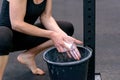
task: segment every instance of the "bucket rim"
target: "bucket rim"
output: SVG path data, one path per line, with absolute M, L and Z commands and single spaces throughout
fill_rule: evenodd
M 54 65 L 63 66 L 67 66 L 79 64 L 84 62 L 88 60 L 92 55 L 92 49 L 88 47 L 84 47 L 79 45 L 76 46 L 79 47 L 86 49 L 89 53 L 90 54 L 86 57 L 80 60 L 71 62 L 55 62 L 48 60 L 47 61 L 45 54 L 46 56 L 47 52 L 53 49 L 55 49 L 55 47 L 54 46 L 47 49 L 43 54 L 43 59 L 48 63 Z

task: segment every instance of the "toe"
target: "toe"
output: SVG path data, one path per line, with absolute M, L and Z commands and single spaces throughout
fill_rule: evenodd
M 32 73 L 35 74 L 40 75 L 44 75 L 46 73 L 44 71 L 38 68 Z

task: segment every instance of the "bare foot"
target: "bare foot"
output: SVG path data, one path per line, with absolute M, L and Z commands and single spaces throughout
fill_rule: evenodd
M 30 54 L 27 52 L 23 53 L 20 53 L 22 54 L 18 55 L 17 59 L 20 63 L 24 64 L 31 70 L 33 74 L 42 75 L 46 74 L 45 73 L 44 71 L 38 68 L 37 67 L 35 61 L 35 57 L 31 54 Z

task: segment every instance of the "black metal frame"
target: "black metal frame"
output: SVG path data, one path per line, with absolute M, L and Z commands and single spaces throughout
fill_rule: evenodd
M 92 56 L 89 61 L 88 70 L 88 75 L 87 80 L 95 80 L 95 0 L 83 0 L 83 16 L 84 14 L 83 18 L 83 22 L 84 28 L 83 27 L 84 31 L 84 46 L 88 46 L 88 47 L 92 48 L 93 52 Z

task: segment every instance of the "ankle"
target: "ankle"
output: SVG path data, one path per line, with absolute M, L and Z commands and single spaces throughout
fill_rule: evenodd
M 31 51 L 27 51 L 24 53 L 30 57 L 35 57 L 37 53 Z

